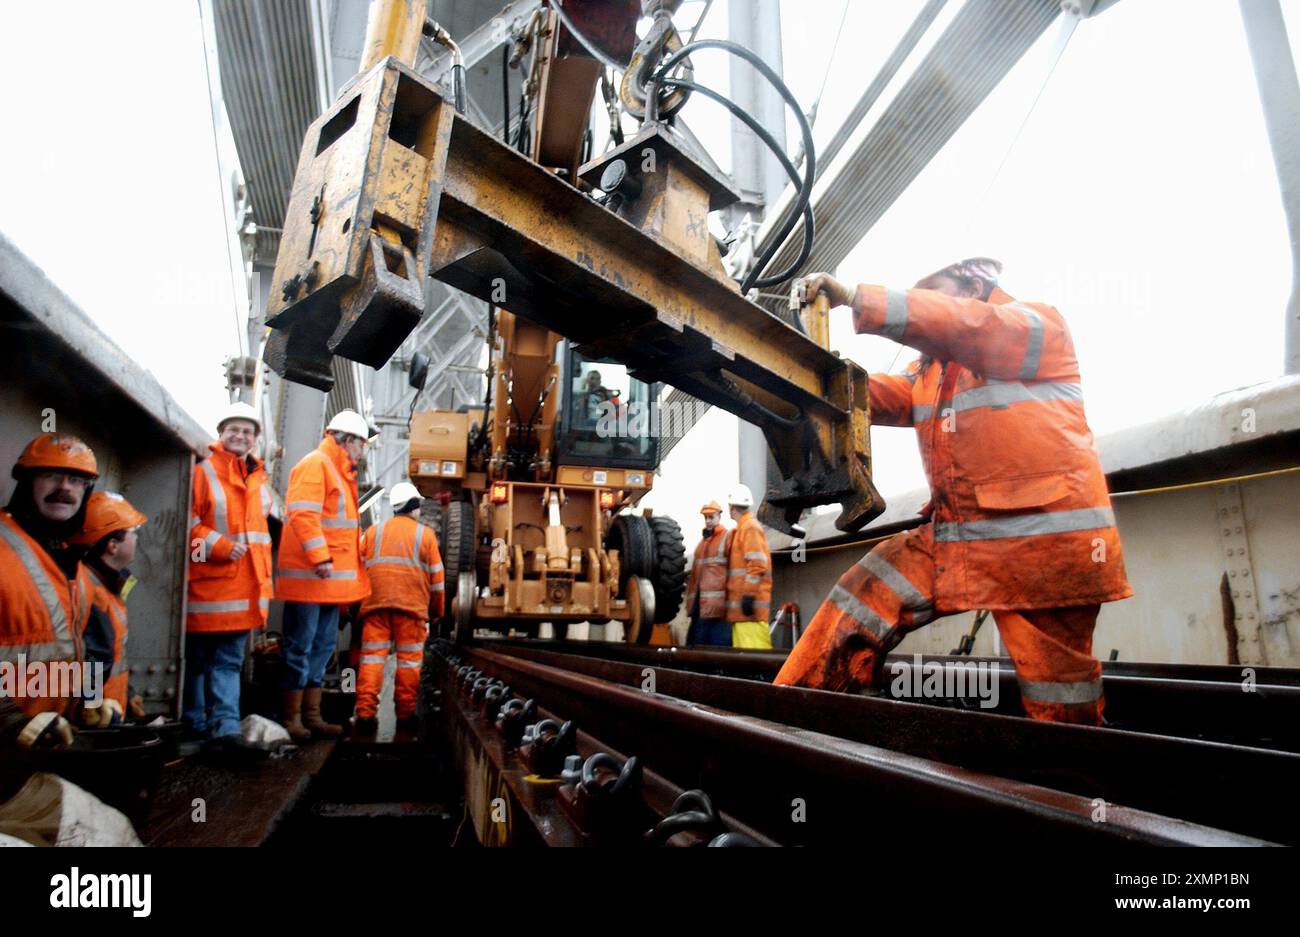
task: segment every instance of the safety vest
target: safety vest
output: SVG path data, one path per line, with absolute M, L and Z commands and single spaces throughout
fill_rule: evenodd
M 327 434 L 317 449 L 306 455 L 291 471 L 286 498 L 287 521 L 282 537 L 276 571 L 275 597 L 288 601 L 319 604 L 349 604 L 363 599 L 369 592 L 368 575 L 359 561 L 360 534 L 356 477 L 344 449 Z M 329 579 L 320 579 L 314 568 L 327 560 L 334 565 Z
M 698 613 L 700 619 L 724 619 L 726 598 L 728 529 L 719 524 L 713 530 L 710 537 L 702 538 L 695 550 L 689 577 L 685 603 L 688 614 L 695 614 L 695 604 L 697 597 L 699 602 Z
M 1099 603 L 1131 596 L 1106 482 L 1085 415 L 1077 361 L 1070 333 L 1059 311 L 1048 305 L 1020 302 L 996 288 L 987 302 L 950 297 L 931 290 L 898 291 L 861 285 L 853 303 L 856 331 L 882 334 L 922 351 L 928 358 L 912 362 L 902 375 L 869 375 L 872 418 L 878 425 L 915 426 L 931 491 L 935 548 L 935 611 L 942 612 L 973 608 L 1019 610 Z
M 15 700 L 27 715 L 49 710 L 64 713 L 69 701 L 67 694 L 58 693 L 54 680 L 46 678 L 47 695 L 33 696 L 24 692 L 32 683 L 16 672 L 20 663 L 78 662 L 82 660 L 82 635 L 89 617 L 91 584 L 87 569 L 79 563 L 76 578 L 70 581 L 53 559 L 21 526 L 7 511 L 0 510 L 0 660 L 14 665 L 16 678 L 24 680 L 24 691 L 15 689 Z
M 113 630 L 113 648 L 112 659 L 104 672 L 105 684 L 103 689 L 104 699 L 115 699 L 125 712 L 129 675 L 125 652 L 128 635 L 127 609 L 122 597 L 112 591 L 93 567 L 86 567 L 91 587 L 89 599 L 92 609 L 98 610 L 106 616 Z
M 272 504 L 263 462 L 255 458 L 236 458 L 218 442 L 210 444 L 211 456 L 196 465 L 193 475 L 190 526 L 190 557 L 186 623 L 188 632 L 241 632 L 265 626 L 272 589 L 272 542 L 267 523 Z M 248 552 L 235 563 L 229 558 L 237 542 L 247 544 Z
M 730 622 L 743 621 L 767 621 L 770 615 L 772 582 L 772 568 L 770 552 L 762 527 L 752 513 L 746 511 L 729 537 L 726 590 L 726 620 Z M 742 607 L 745 596 L 754 597 L 753 613 L 745 614 Z
M 432 612 L 434 617 L 441 616 L 444 609 L 444 569 L 433 530 L 404 514 L 368 528 L 362 538 L 361 552 L 370 583 L 370 593 L 362 602 L 361 615 L 383 609 L 395 609 L 423 618 Z

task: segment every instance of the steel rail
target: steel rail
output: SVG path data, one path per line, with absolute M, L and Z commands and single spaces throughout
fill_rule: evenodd
M 966 836 L 1027 837 L 1050 835 L 1058 848 L 1103 843 L 1206 845 L 1213 844 L 1265 844 L 1261 839 L 1095 799 L 804 728 L 774 712 L 759 716 L 715 706 L 695 696 L 645 691 L 623 679 L 607 680 L 574 671 L 567 657 L 554 666 L 500 650 L 469 646 L 456 652 L 468 664 L 507 683 L 517 695 L 529 695 L 606 743 L 638 756 L 675 785 L 706 790 L 720 807 L 774 841 L 791 845 L 839 845 L 898 837 L 948 839 L 957 828 Z M 817 696 L 838 696 L 802 690 L 780 690 L 750 682 L 665 671 L 660 678 L 668 682 L 701 681 L 762 689 L 804 706 Z M 457 692 L 452 664 L 439 666 L 445 695 Z M 634 665 L 598 662 L 608 668 L 630 668 Z
M 1106 696 L 1105 718 L 1109 727 L 1165 735 L 1300 752 L 1300 671 L 1280 668 L 1252 668 L 1251 681 L 1242 679 L 1241 668 L 1103 662 L 1103 683 Z M 779 652 L 639 646 L 612 642 L 502 642 L 502 647 L 523 647 L 643 665 L 770 682 L 786 658 Z M 998 701 L 989 711 L 1023 717 L 1018 685 L 1011 662 L 1005 658 L 977 658 L 954 655 L 920 656 L 893 654 L 887 658 L 884 672 L 887 686 L 907 671 L 906 687 L 922 688 L 927 673 L 946 666 L 997 666 Z M 915 701 L 949 707 L 982 708 L 972 685 L 957 697 L 919 698 Z
M 526 833 L 516 826 L 513 832 L 516 841 L 529 839 L 550 846 L 576 846 L 602 843 L 599 830 L 584 830 L 571 814 L 564 810 L 556 796 L 558 784 L 557 780 L 537 777 L 522 759 L 518 749 L 507 744 L 500 731 L 469 698 L 468 687 L 457 684 L 447 658 L 434 655 L 439 664 L 435 677 L 441 689 L 439 697 L 458 764 L 463 768 L 472 762 L 470 748 L 491 763 L 523 812 L 529 828 Z M 646 770 L 640 787 L 648 818 L 646 828 L 670 815 L 673 804 L 685 791 L 653 771 Z M 717 834 L 724 832 L 739 834 L 767 847 L 778 844 L 724 812 L 719 812 Z M 602 751 L 624 762 L 629 756 L 603 743 L 589 733 L 578 730 L 576 751 L 583 759 Z M 564 721 L 564 713 L 539 706 L 537 718 Z M 693 844 L 689 838 L 668 845 Z M 466 771 L 467 784 L 473 782 Z
M 1261 748 L 1114 729 L 1050 723 L 994 713 L 942 708 L 896 700 L 771 685 L 762 682 L 504 645 L 494 651 L 481 646 L 464 651 L 570 673 L 577 679 L 596 679 L 639 690 L 651 679 L 657 693 L 744 716 L 770 720 L 793 731 L 808 731 L 1045 787 L 1278 842 L 1300 843 L 1300 817 L 1284 809 L 1300 782 L 1300 754 Z

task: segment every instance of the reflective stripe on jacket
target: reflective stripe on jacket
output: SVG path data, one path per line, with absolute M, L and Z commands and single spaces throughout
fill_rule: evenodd
M 720 522 L 713 530 L 710 537 L 701 539 L 695 550 L 688 581 L 685 603 L 688 615 L 695 614 L 695 600 L 699 599 L 698 617 L 702 619 L 723 619 L 725 615 L 727 572 L 727 538 L 729 531 Z
M 76 578 L 70 581 L 51 556 L 32 538 L 7 511 L 0 510 L 0 661 L 16 665 L 20 662 L 79 662 L 83 659 L 82 636 L 89 616 L 91 583 L 86 566 L 78 564 Z M 15 701 L 29 716 L 48 709 L 61 713 L 67 710 L 68 699 L 51 680 L 44 680 L 48 695 L 30 696 L 25 692 L 31 681 L 26 681 L 22 693 L 15 686 Z M 25 675 L 14 674 L 17 680 Z
M 105 616 L 112 629 L 112 649 L 111 658 L 104 670 L 105 684 L 103 690 L 104 699 L 115 699 L 125 711 L 129 674 L 125 652 L 128 636 L 127 608 L 123 599 L 109 588 L 94 568 L 86 566 L 90 587 L 89 600 L 92 610 L 97 610 Z
M 761 525 L 751 512 L 746 512 L 739 520 L 737 526 L 729 535 L 726 589 L 726 620 L 730 622 L 743 621 L 767 621 L 770 615 L 772 580 L 770 551 Z M 745 596 L 754 597 L 753 613 L 745 614 L 742 607 Z
M 219 442 L 210 444 L 211 456 L 196 465 L 193 475 L 190 526 L 190 559 L 186 627 L 192 632 L 234 632 L 265 626 L 272 591 L 272 545 L 267 520 L 270 503 L 267 476 L 262 462 L 254 457 L 241 459 L 228 452 Z M 243 542 L 249 549 L 242 559 L 232 562 L 230 556 L 236 544 Z
M 996 288 L 987 302 L 950 297 L 931 290 L 898 291 L 866 285 L 858 287 L 853 306 L 856 331 L 885 335 L 928 356 L 911 364 L 902 375 L 870 374 L 871 416 L 878 425 L 915 426 L 932 496 L 936 567 L 935 604 L 939 612 L 969 609 L 1038 609 L 1112 601 L 1131 595 L 1106 483 L 1085 414 L 1076 357 L 1067 324 L 1054 307 L 1018 301 Z
M 306 455 L 291 471 L 286 498 L 287 521 L 282 536 L 275 576 L 275 597 L 294 602 L 325 604 L 346 604 L 362 600 L 370 591 L 366 570 L 359 563 L 360 538 L 356 474 L 343 448 L 327 434 L 316 450 Z M 333 569 L 329 579 L 318 579 L 314 567 L 326 561 L 332 562 Z
M 370 594 L 362 601 L 361 615 L 383 609 L 393 609 L 417 616 L 423 621 L 430 615 L 440 617 L 444 610 L 444 571 L 434 531 L 411 516 L 395 517 L 369 528 L 362 537 L 361 553 L 370 581 Z

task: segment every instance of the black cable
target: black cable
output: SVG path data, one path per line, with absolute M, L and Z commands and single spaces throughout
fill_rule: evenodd
M 496 305 L 488 304 L 488 335 L 489 359 L 486 377 L 487 381 L 482 419 L 478 438 L 475 444 L 474 449 L 482 449 L 487 443 L 488 424 L 491 414 L 492 391 L 495 380 L 495 376 L 492 358 L 496 325 Z
M 723 40 L 690 41 L 663 60 L 651 78 L 648 107 L 657 104 L 659 88 L 666 83 L 699 91 L 723 104 L 759 135 L 786 167 L 793 165 L 776 142 L 751 116 L 717 93 L 686 80 L 669 78 L 667 73 L 695 49 L 718 48 L 750 62 L 782 96 L 794 112 L 803 136 L 805 158 L 805 176 L 801 185 L 796 168 L 791 179 L 799 188 L 799 197 L 789 218 L 741 284 L 742 292 L 781 284 L 792 276 L 811 254 L 814 226 L 809 206 L 815 174 L 815 150 L 810 126 L 796 98 L 778 75 L 756 54 L 742 46 Z M 803 246 L 795 263 L 777 275 L 758 277 L 802 217 L 805 223 Z M 603 53 L 572 24 L 558 2 L 550 2 L 552 7 L 566 29 L 601 63 L 616 70 L 627 69 Z
M 454 64 L 452 68 L 454 101 L 456 112 L 464 115 L 466 104 L 465 77 L 465 70 L 463 64 Z
M 788 220 L 757 261 L 741 285 L 742 292 L 746 293 L 753 287 L 765 287 L 777 285 L 789 278 L 797 268 L 793 266 L 779 275 L 763 277 L 759 275 L 799 221 L 810 200 L 815 174 L 815 150 L 810 126 L 796 99 L 782 80 L 763 60 L 750 50 L 733 42 L 709 39 L 686 44 L 663 60 L 653 74 L 649 83 L 648 106 L 657 104 L 660 86 L 667 77 L 667 73 L 694 50 L 709 48 L 717 48 L 741 58 L 753 65 L 781 95 L 794 112 L 800 127 L 806 156 L 804 181 L 794 208 Z
M 502 142 L 508 145 L 509 141 L 509 131 L 511 120 L 511 108 L 509 102 L 509 59 L 510 51 L 508 43 L 502 46 L 501 66 L 502 70 L 502 95 L 503 113 Z
M 704 95 L 720 103 L 745 124 L 767 145 L 780 162 L 794 185 L 802 187 L 803 183 L 797 168 L 781 148 L 779 143 L 754 117 L 732 101 L 713 89 L 681 79 L 666 78 L 661 82 L 666 86 L 681 87 Z M 812 250 L 815 228 L 814 218 L 810 205 L 805 203 L 802 215 L 804 226 L 804 237 L 802 249 L 798 257 L 788 269 L 774 276 L 780 282 L 794 274 L 807 260 Z

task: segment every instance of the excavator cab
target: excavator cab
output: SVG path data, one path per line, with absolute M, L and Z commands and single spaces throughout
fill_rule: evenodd
M 610 359 L 588 358 L 566 341 L 560 344 L 563 389 L 559 431 L 556 441 L 556 463 L 563 465 L 604 466 L 653 472 L 658 464 L 658 397 L 662 385 L 648 383 L 631 376 L 627 367 Z

